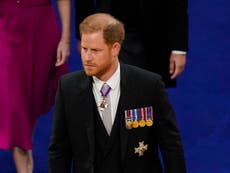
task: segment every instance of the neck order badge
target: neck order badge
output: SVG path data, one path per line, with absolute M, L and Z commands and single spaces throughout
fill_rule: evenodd
M 102 101 L 100 105 L 101 106 L 99 106 L 101 111 L 105 111 L 103 110 L 108 107 L 108 102 L 106 102 L 107 98 L 106 100 L 108 93 L 109 95 L 109 93 L 111 89 L 111 88 L 108 84 L 104 83 L 100 91 L 102 97 Z
M 108 84 L 104 83 L 101 90 L 100 90 L 102 98 L 102 101 L 99 107 L 100 107 L 100 110 L 103 111 L 102 114 L 102 120 L 106 129 L 107 132 L 110 136 L 110 134 L 112 127 L 112 122 L 111 111 L 111 107 L 109 93 L 111 91 L 111 87 Z

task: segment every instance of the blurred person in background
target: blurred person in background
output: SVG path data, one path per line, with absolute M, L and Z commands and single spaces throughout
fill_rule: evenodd
M 0 135 L 0 149 L 7 150 L 11 150 L 17 173 L 33 173 L 33 168 L 32 143 L 33 134 L 39 115 L 47 113 L 53 103 L 56 91 L 58 80 L 61 75 L 68 72 L 68 68 L 66 62 L 70 52 L 70 0 L 57 0 L 58 14 L 57 16 L 51 0 L 0 0 L 0 60 L 1 64 L 0 71 Z M 61 29 L 58 22 L 60 16 Z
M 126 31 L 126 37 L 121 49 L 120 55 L 119 56 L 120 62 L 135 65 L 156 73 L 160 74 L 163 78 L 166 87 L 176 88 L 176 79 L 184 70 L 186 63 L 186 54 L 188 50 L 188 23 L 187 0 L 167 0 L 153 1 L 155 2 L 144 0 L 75 0 L 76 18 L 76 36 L 80 41 L 79 32 L 79 23 L 87 16 L 96 12 L 105 12 L 110 14 L 117 18 L 124 23 Z

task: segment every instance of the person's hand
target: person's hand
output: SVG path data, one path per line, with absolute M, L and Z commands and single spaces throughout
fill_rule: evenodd
M 169 71 L 171 75 L 171 79 L 174 79 L 180 75 L 183 71 L 185 67 L 186 61 L 186 54 L 181 54 L 171 53 L 170 58 L 170 60 Z
M 56 61 L 55 66 L 60 66 L 66 62 L 70 54 L 70 43 L 66 41 L 61 40 L 58 45 L 57 50 L 57 57 Z

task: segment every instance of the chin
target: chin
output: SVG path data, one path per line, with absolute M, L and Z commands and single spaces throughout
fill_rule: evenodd
M 94 74 L 94 72 L 87 70 L 85 70 L 86 75 L 91 76 L 95 75 Z

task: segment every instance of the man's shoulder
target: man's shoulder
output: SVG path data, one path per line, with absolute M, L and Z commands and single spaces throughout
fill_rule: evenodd
M 146 93 L 146 92 L 150 95 L 154 93 L 156 94 L 157 93 L 164 90 L 165 88 L 165 84 L 163 81 L 162 77 L 158 74 L 152 72 L 135 66 L 129 65 L 120 66 L 123 67 L 120 69 L 124 72 L 121 72 L 121 79 L 123 82 L 124 86 L 134 90 L 143 90 L 143 91 L 140 92 Z
M 82 82 L 87 79 L 88 79 L 88 77 L 83 70 L 78 70 L 80 71 L 75 71 L 62 75 L 60 79 L 60 82 L 65 85 L 69 85 L 74 86 L 72 85 L 78 84 Z
M 70 72 L 61 76 L 61 80 L 66 81 L 72 80 L 77 78 L 76 77 L 80 78 L 78 77 L 83 77 L 84 75 L 84 71 L 82 70 L 78 70 L 80 71 L 76 71 Z
M 163 87 L 165 87 L 165 85 L 163 81 L 163 78 L 158 74 L 147 70 L 136 66 L 126 64 L 122 64 L 121 67 L 122 72 L 124 76 L 124 79 L 130 83 L 135 85 L 139 85 L 139 84 L 147 86 L 154 85 L 159 85 Z

